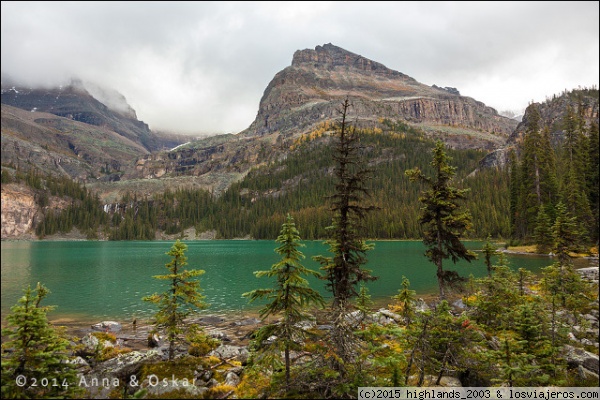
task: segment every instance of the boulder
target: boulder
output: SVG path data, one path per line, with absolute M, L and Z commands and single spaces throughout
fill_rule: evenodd
M 599 356 L 579 348 L 574 347 L 566 344 L 563 348 L 565 354 L 565 358 L 568 364 L 574 367 L 578 367 L 581 366 L 586 369 L 598 375 L 600 370 L 599 361 Z
M 239 326 L 257 325 L 258 324 L 262 321 L 261 320 L 256 318 L 249 318 L 243 320 L 234 322 L 234 325 Z
M 235 373 L 231 371 L 227 373 L 225 380 L 225 385 L 229 385 L 230 386 L 235 387 L 240 383 L 240 379 L 238 375 Z
M 234 359 L 244 364 L 246 363 L 249 357 L 249 353 L 247 347 L 243 346 L 222 345 L 208 353 L 209 356 L 213 356 L 228 360 L 230 359 Z
M 143 363 L 160 360 L 161 358 L 160 354 L 155 349 L 143 352 L 139 351 L 134 351 L 125 354 L 121 354 L 116 357 L 100 363 L 94 368 L 93 372 L 102 376 L 114 376 L 123 379 L 131 375 L 136 374 Z
M 207 336 L 211 337 L 212 338 L 220 340 L 224 342 L 230 342 L 231 340 L 226 333 L 220 330 L 216 329 L 211 329 L 206 332 Z
M 117 333 L 121 331 L 122 327 L 121 324 L 115 321 L 102 321 L 102 322 L 92 325 L 91 328 L 92 329 L 96 331 L 107 332 Z

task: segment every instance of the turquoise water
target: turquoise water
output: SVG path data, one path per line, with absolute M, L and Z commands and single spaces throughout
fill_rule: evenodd
M 84 320 L 99 319 L 128 319 L 150 316 L 154 311 L 151 305 L 142 301 L 142 296 L 165 291 L 165 282 L 151 277 L 166 273 L 165 265 L 171 258 L 165 254 L 174 242 L 148 241 L 124 242 L 75 241 L 70 242 L 1 242 L 1 299 L 3 319 L 22 294 L 24 288 L 30 283 L 33 287 L 39 281 L 52 291 L 44 303 L 58 307 L 48 315 L 52 318 L 67 317 Z M 249 305 L 242 293 L 255 289 L 272 287 L 269 278 L 255 278 L 253 271 L 269 269 L 280 258 L 274 251 L 277 244 L 273 241 L 184 241 L 187 245 L 188 268 L 206 270 L 199 280 L 209 306 L 205 313 L 221 313 L 254 310 L 256 305 Z M 425 248 L 420 241 L 384 241 L 375 243 L 375 249 L 368 253 L 368 266 L 379 279 L 367 285 L 374 300 L 384 300 L 397 293 L 403 275 L 409 279 L 418 296 L 437 292 L 435 268 L 423 255 Z M 536 273 L 552 261 L 545 257 L 508 255 L 512 268 L 524 267 Z M 326 246 L 320 241 L 304 242 L 305 266 L 316 270 L 320 266 L 310 258 L 317 254 L 328 255 Z M 454 268 L 449 260 L 446 267 L 458 270 L 461 275 L 483 276 L 486 272 L 482 259 L 472 263 L 461 262 Z M 327 296 L 323 281 L 311 279 L 311 286 Z M 468 242 L 468 248 L 481 249 L 481 243 Z

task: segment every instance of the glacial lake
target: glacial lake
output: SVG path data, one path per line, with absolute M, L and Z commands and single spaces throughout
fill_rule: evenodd
M 142 301 L 142 297 L 157 292 L 164 292 L 166 283 L 152 277 L 168 272 L 164 265 L 171 260 L 165 253 L 172 247 L 173 241 L 125 241 L 117 242 L 95 241 L 2 241 L 1 246 L 1 308 L 3 321 L 13 305 L 18 301 L 27 285 L 35 286 L 37 282 L 43 283 L 51 292 L 45 300 L 45 305 L 53 305 L 57 308 L 49 313 L 49 319 L 66 318 L 84 321 L 107 319 L 128 320 L 134 318 L 148 318 L 155 310 L 152 305 Z M 268 278 L 256 278 L 252 272 L 268 269 L 279 260 L 275 241 L 253 241 L 226 240 L 222 241 L 182 241 L 187 245 L 188 269 L 203 269 L 206 273 L 200 277 L 201 287 L 210 307 L 201 312 L 208 314 L 219 314 L 255 311 L 260 304 L 249 304 L 242 294 L 254 289 L 271 287 L 273 282 Z M 424 256 L 425 247 L 420 241 L 376 241 L 374 250 L 367 253 L 369 262 L 367 266 L 379 280 L 366 284 L 374 301 L 384 304 L 400 289 L 403 274 L 410 280 L 411 288 L 420 296 L 437 293 L 437 281 L 435 277 L 435 268 Z M 549 257 L 525 255 L 507 255 L 513 269 L 523 267 L 536 273 L 553 262 Z M 487 273 L 481 256 L 476 262 L 460 262 L 454 267 L 450 260 L 445 263 L 446 269 L 454 269 L 464 276 L 482 277 Z M 306 256 L 303 265 L 318 271 L 320 265 L 311 259 L 315 255 L 330 255 L 322 241 L 307 241 L 302 251 Z M 329 293 L 325 289 L 325 281 L 310 278 L 311 286 L 327 297 Z M 470 249 L 481 250 L 482 242 L 465 242 Z

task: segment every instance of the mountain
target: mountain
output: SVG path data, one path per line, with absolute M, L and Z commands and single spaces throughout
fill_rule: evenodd
M 536 107 L 540 115 L 539 127 L 543 128 L 548 126 L 552 143 L 554 146 L 563 141 L 564 137 L 565 118 L 568 108 L 575 110 L 580 113 L 588 128 L 592 120 L 598 124 L 599 120 L 599 92 L 597 88 L 580 88 L 569 91 L 565 91 L 559 95 L 555 95 L 543 102 L 530 104 L 526 110 L 521 122 L 517 126 L 508 138 L 505 145 L 493 151 L 480 161 L 480 167 L 488 167 L 501 166 L 506 164 L 510 150 L 514 150 L 519 151 L 519 146 L 522 142 L 530 123 L 531 107 Z
M 286 156 L 296 139 L 338 119 L 339 104 L 348 96 L 352 104 L 352 117 L 360 127 L 380 128 L 383 119 L 401 122 L 423 131 L 427 137 L 443 139 L 452 148 L 493 150 L 503 145 L 519 122 L 500 115 L 492 108 L 469 97 L 461 96 L 457 89 L 425 85 L 400 72 L 392 70 L 379 63 L 330 44 L 326 44 L 315 48 L 295 51 L 290 66 L 277 73 L 264 91 L 255 120 L 248 128 L 236 135 L 230 135 L 215 143 L 213 139 L 194 142 L 173 151 L 148 154 L 138 159 L 135 170 L 127 172 L 126 177 L 133 179 L 178 177 L 179 181 L 190 175 L 206 177 L 225 173 L 228 180 L 238 178 L 258 164 L 265 164 Z M 214 176 L 210 180 L 212 189 L 218 177 Z M 229 183 L 216 186 L 227 187 Z
M 178 145 L 183 142 L 183 138 L 156 134 L 143 122 L 138 120 L 135 112 L 120 93 L 74 80 L 69 86 L 43 89 L 26 88 L 3 82 L 1 91 L 2 113 L 2 164 L 22 165 L 32 164 L 42 170 L 66 175 L 83 181 L 97 178 L 115 180 L 127 165 L 144 154 Z
M 454 142 L 455 147 L 468 147 L 493 148 L 511 133 L 516 126 L 514 121 L 500 115 L 493 109 L 471 98 L 459 95 L 456 89 L 425 85 L 400 72 L 392 70 L 381 64 L 331 44 L 326 44 L 315 48 L 296 51 L 290 66 L 277 73 L 264 92 L 255 121 L 241 135 L 260 136 L 276 132 L 284 136 L 291 136 L 311 130 L 321 122 L 338 118 L 339 104 L 348 96 L 353 105 L 353 113 L 361 126 L 375 126 L 380 119 L 385 118 L 394 120 L 398 119 L 417 125 L 434 135 L 459 134 L 477 139 L 468 143 Z M 451 128 L 461 128 L 460 132 L 453 132 Z

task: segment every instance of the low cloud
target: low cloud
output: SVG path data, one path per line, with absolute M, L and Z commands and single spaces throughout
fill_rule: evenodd
M 461 92 L 499 110 L 523 110 L 530 101 L 541 101 L 565 89 L 598 85 L 598 2 L 371 2 L 367 3 L 309 2 L 274 3 L 268 2 L 8 2 L 2 2 L 2 74 L 30 86 L 64 84 L 74 77 L 123 94 L 140 119 L 149 124 L 152 129 L 193 134 L 238 132 L 248 127 L 255 117 L 262 94 L 275 74 L 290 64 L 294 51 L 331 43 L 405 73 L 425 84 L 456 87 Z

